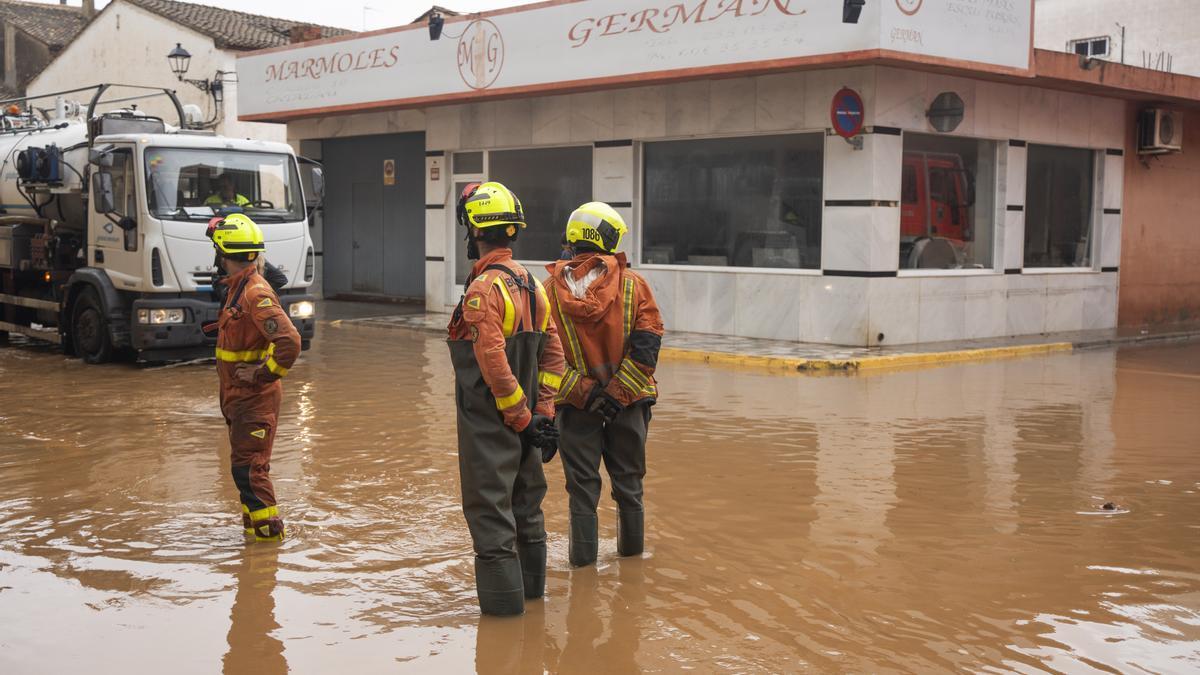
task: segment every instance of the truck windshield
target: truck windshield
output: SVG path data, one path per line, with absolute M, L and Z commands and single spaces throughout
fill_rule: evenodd
M 291 156 L 286 154 L 207 149 L 153 148 L 146 149 L 147 190 L 149 211 L 161 219 L 206 221 L 217 215 L 243 211 L 257 222 L 279 222 L 304 220 L 305 212 L 298 179 Z

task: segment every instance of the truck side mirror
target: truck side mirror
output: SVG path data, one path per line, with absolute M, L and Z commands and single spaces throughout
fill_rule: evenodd
M 318 205 L 323 202 L 325 194 L 325 184 L 322 167 L 317 166 L 311 166 L 311 181 Z
M 101 171 L 92 174 L 92 192 L 91 196 L 95 212 L 101 214 L 109 214 L 115 212 L 115 204 L 112 175 L 106 172 Z
M 109 145 L 101 148 L 94 148 L 89 151 L 89 163 L 99 167 L 112 167 L 114 163 L 113 153 L 112 152 L 113 146 Z

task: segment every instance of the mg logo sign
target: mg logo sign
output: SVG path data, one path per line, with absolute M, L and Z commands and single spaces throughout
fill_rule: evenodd
M 910 16 L 916 14 L 920 9 L 923 3 L 923 0 L 895 0 L 897 6 L 903 14 L 910 15 Z
M 459 40 L 457 54 L 459 72 L 465 84 L 473 89 L 481 90 L 490 87 L 497 79 L 504 65 L 505 50 L 502 36 L 497 26 L 491 20 L 481 19 L 470 22 Z

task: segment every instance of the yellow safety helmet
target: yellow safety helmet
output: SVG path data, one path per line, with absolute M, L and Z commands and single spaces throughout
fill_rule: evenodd
M 263 233 L 258 225 L 246 215 L 241 213 L 234 213 L 219 219 L 214 218 L 209 227 L 210 235 L 215 247 L 221 255 L 234 256 L 244 256 L 245 260 L 254 261 L 258 254 L 265 251 L 265 245 Z
M 521 203 L 515 194 L 500 182 L 486 182 L 477 186 L 468 186 L 460 197 L 459 204 L 459 221 L 465 226 L 472 226 L 479 229 L 507 226 L 506 234 L 510 237 L 516 236 L 517 227 L 523 228 L 527 226 Z
M 618 212 L 607 203 L 599 202 L 590 202 L 579 207 L 571 215 L 567 224 L 565 237 L 568 244 L 575 246 L 579 244 L 586 244 L 608 253 L 613 253 L 617 250 L 622 238 L 628 231 L 628 227 Z

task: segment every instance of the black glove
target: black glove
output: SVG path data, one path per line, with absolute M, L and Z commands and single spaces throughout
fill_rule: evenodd
M 549 445 L 556 448 L 559 435 L 558 429 L 551 418 L 534 413 L 529 423 L 520 435 L 532 447 L 545 448 Z
M 606 423 L 611 423 L 624 407 L 619 401 L 607 393 L 601 385 L 597 384 L 590 394 L 586 404 L 586 410 L 594 414 L 601 415 Z
M 558 449 L 558 442 L 556 438 L 554 441 L 541 445 L 542 461 L 543 465 L 551 462 L 557 453 Z

